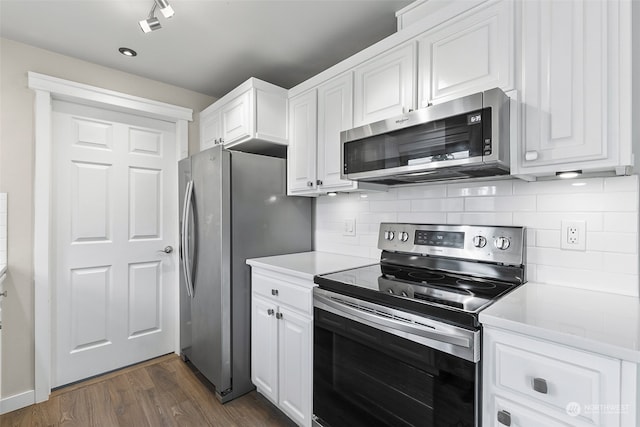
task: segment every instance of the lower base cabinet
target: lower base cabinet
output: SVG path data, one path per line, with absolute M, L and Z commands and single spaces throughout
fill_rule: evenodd
M 486 427 L 539 427 L 571 426 L 580 427 L 635 427 L 636 423 L 637 381 L 637 364 L 501 329 L 485 326 L 483 330 L 483 408 L 482 425 Z
M 252 354 L 251 359 L 252 381 L 260 393 L 268 399 L 299 425 L 305 427 L 311 427 L 312 403 L 312 330 L 313 326 L 312 309 L 313 304 L 312 295 L 313 283 L 272 272 L 258 270 L 254 268 L 252 274 L 252 305 L 251 338 Z

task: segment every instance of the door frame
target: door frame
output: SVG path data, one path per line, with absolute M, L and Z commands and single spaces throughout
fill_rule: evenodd
M 161 102 L 32 72 L 28 72 L 28 87 L 35 92 L 34 109 L 35 153 L 34 198 L 34 291 L 35 383 L 34 404 L 47 400 L 51 392 L 51 365 L 52 361 L 51 328 L 51 286 L 53 282 L 53 269 L 51 264 L 52 232 L 51 216 L 52 212 L 52 194 L 51 183 L 53 178 L 52 169 L 52 101 L 58 99 L 105 109 L 167 121 L 175 124 L 176 138 L 176 161 L 188 156 L 188 122 L 192 120 L 192 110 L 187 108 Z M 175 327 L 176 333 L 174 338 L 176 351 L 179 351 L 179 328 Z M 176 302 L 174 318 L 179 319 L 179 307 Z M 179 272 L 176 268 L 175 279 L 177 284 Z M 178 297 L 178 288 L 176 287 L 176 297 Z

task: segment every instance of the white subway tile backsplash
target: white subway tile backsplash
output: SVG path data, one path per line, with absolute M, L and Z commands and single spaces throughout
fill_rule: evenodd
M 638 274 L 639 184 L 637 176 L 620 177 L 528 182 L 517 180 L 504 180 L 431 184 L 390 188 L 387 192 L 373 193 L 366 199 L 359 198 L 357 194 L 323 197 L 316 199 L 316 250 L 320 250 L 378 258 L 380 253 L 376 246 L 380 222 L 403 222 L 527 226 L 527 268 L 528 280 L 546 283 L 579 287 L 637 296 L 639 292 Z M 586 251 L 561 250 L 561 223 L 568 220 L 582 220 L 586 222 Z M 343 223 L 346 218 L 356 218 L 356 236 L 342 236 Z
M 637 193 L 627 192 L 618 192 L 614 193 L 592 193 L 578 194 L 538 195 L 538 211 L 561 212 L 571 212 L 580 211 L 589 212 L 593 211 L 616 212 L 629 212 L 638 210 L 638 200 Z
M 465 199 L 465 211 L 499 212 L 536 211 L 536 196 L 530 196 L 491 197 L 469 197 Z
M 602 251 L 618 253 L 629 253 L 638 254 L 638 233 L 607 232 L 593 232 L 588 234 L 586 242 L 586 250 L 591 251 Z
M 528 242 L 529 245 L 534 246 L 545 248 L 560 248 L 561 238 L 561 230 L 550 230 L 538 229 L 535 235 L 536 237 L 536 242 L 534 243 Z
M 583 180 L 566 180 L 544 181 L 535 181 L 531 182 L 523 181 L 515 181 L 513 184 L 513 194 L 522 195 L 528 194 L 532 195 L 551 194 L 569 194 L 602 192 L 604 179 L 600 178 L 590 178 Z
M 447 197 L 447 190 L 445 186 L 441 185 L 427 185 L 423 186 L 414 186 L 402 187 L 397 189 L 397 199 L 417 199 L 438 198 L 442 198 Z
M 406 213 L 402 213 L 398 213 L 398 222 L 411 223 L 436 224 L 443 224 L 447 223 L 447 212 L 414 212 Z
M 638 232 L 639 218 L 637 210 L 636 212 L 610 212 L 604 213 L 604 231 L 615 232 L 635 233 Z
M 460 212 L 464 210 L 464 198 L 450 198 L 448 199 L 419 199 L 411 201 L 411 211 L 434 212 Z
M 454 213 L 447 213 L 447 224 L 458 224 L 481 225 L 494 225 L 509 226 L 513 225 L 513 217 L 512 213 L 492 213 L 488 212 L 476 213 Z
M 607 178 L 604 181 L 604 192 L 638 192 L 638 175 L 633 175 L 631 176 L 627 176 Z
M 509 180 L 503 181 L 488 182 L 476 183 L 455 183 L 446 185 L 447 193 L 449 197 L 488 196 L 496 196 L 509 195 L 513 194 L 513 181 Z
M 411 210 L 411 200 L 388 200 L 386 201 L 369 201 L 370 212 L 407 212 Z

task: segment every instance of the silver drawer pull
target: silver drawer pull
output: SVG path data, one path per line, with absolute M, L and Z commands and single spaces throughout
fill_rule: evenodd
M 546 380 L 542 378 L 533 378 L 532 384 L 533 390 L 542 394 L 547 394 L 548 392 L 548 388 Z
M 283 314 L 279 312 L 277 313 L 276 314 L 276 318 L 280 320 L 281 319 L 283 318 Z
M 497 421 L 501 424 L 506 426 L 510 426 L 511 424 L 511 416 L 509 412 L 502 410 L 501 410 L 497 412 Z
M 271 293 L 273 296 L 278 296 L 279 292 L 277 289 L 273 289 L 272 288 Z
M 268 316 L 272 316 L 274 313 L 274 309 L 268 309 L 267 312 Z

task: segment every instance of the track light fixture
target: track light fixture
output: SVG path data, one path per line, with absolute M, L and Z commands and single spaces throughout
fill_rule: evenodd
M 174 10 L 170 5 L 167 0 L 154 0 L 154 2 L 147 19 L 139 21 L 139 25 L 144 33 L 148 33 L 162 28 L 159 20 L 155 16 L 156 7 L 157 9 L 158 7 L 165 18 L 171 18 L 174 14 Z

